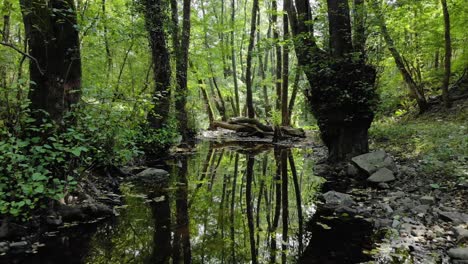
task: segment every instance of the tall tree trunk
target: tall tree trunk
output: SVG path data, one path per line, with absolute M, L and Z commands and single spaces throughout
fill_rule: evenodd
M 110 45 L 108 35 L 107 17 L 106 10 L 106 0 L 102 0 L 102 19 L 104 31 L 103 34 L 105 47 L 107 64 L 106 75 L 106 85 L 107 85 L 109 81 L 112 68 L 112 55 L 110 49 Z M 148 9 L 148 7 L 145 8 Z
M 171 71 L 169 52 L 166 41 L 166 33 L 164 29 L 164 21 L 166 21 L 164 13 L 165 0 L 145 0 L 145 24 L 149 35 L 149 39 L 152 55 L 152 60 L 154 64 L 153 71 L 153 76 L 155 84 L 153 95 L 153 107 L 149 113 L 147 118 L 150 126 L 155 129 L 161 129 L 167 122 L 170 106 L 170 93 Z
M 277 2 L 276 0 L 272 0 L 272 16 L 273 34 L 273 38 L 275 43 L 276 57 L 276 72 L 275 70 L 276 76 L 275 82 L 276 92 L 276 102 L 275 106 L 277 111 L 279 111 L 281 106 L 281 99 L 282 87 L 281 83 L 282 79 L 282 63 L 281 48 L 279 44 L 279 37 L 277 15 L 278 11 Z
M 234 115 L 236 116 L 240 116 L 240 107 L 239 90 L 237 72 L 236 58 L 235 43 L 235 0 L 232 0 L 231 3 L 231 40 L 230 38 L 231 44 L 231 59 L 233 76 L 234 88 L 235 102 Z
M 294 111 L 295 102 L 299 88 L 299 83 L 302 72 L 302 70 L 298 67 L 296 71 L 296 73 L 294 81 L 293 88 L 291 96 L 288 107 L 288 110 L 289 120 L 291 124 L 292 115 L 293 109 Z
M 365 23 L 364 23 L 366 15 L 365 4 L 365 0 L 354 0 L 353 3 L 353 14 L 354 12 L 353 21 L 353 44 L 357 52 L 361 52 L 360 53 L 363 58 L 365 55 L 365 45 L 366 41 L 365 28 Z
M 9 0 L 5 0 L 3 4 L 2 12 L 3 20 L 2 41 L 4 43 L 9 43 L 10 29 L 10 18 L 12 6 L 12 4 Z M 6 66 L 3 62 L 1 66 L 0 64 L 0 79 L 1 77 L 0 85 L 2 88 L 6 90 L 7 84 L 7 71 Z
M 302 67 L 307 77 L 310 87 L 306 92 L 306 97 L 311 105 L 321 131 L 321 137 L 329 151 L 329 160 L 333 162 L 337 161 L 346 160 L 356 155 L 368 152 L 368 130 L 373 119 L 376 100 L 374 86 L 376 73 L 374 68 L 366 64 L 364 60 L 354 60 L 353 55 L 353 46 L 351 40 L 351 32 L 348 1 L 344 0 L 328 1 L 328 16 L 330 36 L 330 45 L 331 55 L 319 49 L 314 38 L 310 7 L 308 1 L 294 0 L 295 5 L 289 0 L 285 0 L 295 42 L 295 48 L 299 63 Z
M 450 80 L 451 72 L 451 61 L 452 51 L 450 31 L 450 18 L 446 0 L 441 0 L 443 10 L 445 37 L 445 63 L 444 61 L 445 71 L 442 88 L 442 92 L 444 103 L 447 108 L 451 108 L 451 102 L 448 89 Z
M 428 106 L 426 99 L 424 95 L 423 90 L 415 81 L 413 77 L 410 72 L 405 65 L 404 60 L 401 55 L 396 48 L 395 44 L 393 40 L 388 31 L 384 17 L 382 11 L 378 5 L 377 1 L 373 0 L 373 6 L 380 28 L 388 49 L 392 55 L 395 61 L 396 65 L 400 72 L 405 82 L 410 90 L 415 96 L 419 109 L 421 113 L 427 110 Z
M 282 69 L 282 84 L 281 101 L 282 123 L 283 126 L 289 126 L 290 124 L 289 116 L 288 111 L 288 97 L 289 75 L 289 49 L 288 45 L 289 37 L 289 26 L 287 13 L 283 13 L 283 51 L 282 64 L 283 62 Z M 283 9 L 286 10 L 287 6 L 286 7 L 287 2 L 283 0 Z
M 187 86 L 187 71 L 189 50 L 190 32 L 191 25 L 190 22 L 191 11 L 190 6 L 191 0 L 183 0 L 183 13 L 182 34 L 179 36 L 178 29 L 178 22 L 177 1 L 173 0 L 171 2 L 173 25 L 174 26 L 173 35 L 174 50 L 177 55 L 176 58 L 176 84 L 177 82 L 176 90 L 177 92 L 175 100 L 175 106 L 177 110 L 177 117 L 179 124 L 179 132 L 182 136 L 182 141 L 189 141 L 193 136 L 193 131 L 189 128 L 188 121 L 188 116 L 186 108 L 187 96 L 188 91 Z M 179 41 L 179 37 L 180 37 L 180 44 Z
M 252 66 L 253 50 L 255 42 L 255 37 L 257 22 L 256 24 L 257 14 L 259 9 L 258 0 L 253 0 L 252 11 L 251 16 L 251 24 L 249 41 L 247 57 L 246 62 L 247 62 L 246 71 L 246 97 L 247 113 L 249 118 L 255 118 L 255 112 L 253 102 L 253 91 L 252 84 L 253 86 L 252 70 Z
M 78 103 L 80 98 L 81 78 L 81 65 L 79 39 L 76 12 L 73 0 L 52 0 L 47 2 L 39 0 L 20 0 L 21 8 L 28 41 L 29 53 L 36 61 L 30 64 L 30 76 L 31 82 L 29 96 L 31 103 L 30 107 L 33 115 L 39 122 L 44 116 L 42 109 L 57 123 L 61 123 L 65 112 L 69 111 L 74 104 Z

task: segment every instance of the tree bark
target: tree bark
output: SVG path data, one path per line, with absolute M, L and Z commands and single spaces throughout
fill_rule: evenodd
M 49 1 L 33 0 L 29 1 L 21 0 L 20 4 L 27 37 L 30 56 L 36 59 L 37 65 L 30 63 L 30 78 L 31 82 L 29 96 L 33 118 L 34 116 L 39 123 L 45 115 L 42 111 L 47 113 L 51 119 L 57 123 L 61 123 L 65 112 L 70 111 L 73 105 L 80 101 L 81 77 L 81 64 L 79 39 L 75 6 L 73 0 L 53 0 Z
M 364 23 L 366 15 L 365 4 L 365 0 L 354 0 L 353 4 L 354 4 L 353 13 L 354 11 L 353 22 L 353 44 L 356 52 L 360 52 L 361 56 L 361 57 L 365 57 L 365 46 L 366 40 L 365 27 L 365 23 Z
M 287 10 L 295 41 L 295 48 L 299 63 L 302 67 L 311 87 L 306 90 L 306 97 L 318 122 L 320 128 L 322 140 L 329 150 L 329 161 L 333 162 L 345 160 L 368 151 L 368 135 L 367 131 L 374 117 L 374 110 L 376 102 L 376 96 L 374 88 L 376 73 L 374 68 L 366 64 L 364 60 L 353 60 L 353 46 L 351 40 L 351 33 L 348 2 L 344 0 L 334 1 L 328 0 L 328 6 L 331 55 L 318 48 L 313 33 L 313 27 L 309 5 L 307 1 L 295 0 L 293 4 L 290 0 L 286 0 L 287 4 Z
M 289 75 L 289 49 L 288 45 L 289 37 L 289 26 L 287 13 L 283 13 L 283 49 L 282 64 L 283 62 L 282 69 L 282 83 L 281 102 L 281 106 L 282 126 L 289 126 L 290 124 L 288 109 L 288 97 Z M 287 2 L 283 0 L 283 9 L 286 10 L 287 6 L 286 7 Z
M 153 107 L 148 114 L 148 122 L 150 126 L 155 129 L 162 129 L 166 123 L 169 116 L 170 102 L 170 93 L 171 71 L 169 52 L 166 42 L 166 33 L 164 29 L 164 21 L 166 21 L 164 13 L 164 0 L 145 0 L 145 24 L 149 35 L 149 39 L 152 55 L 152 60 L 154 64 L 153 71 L 153 76 L 155 84 L 153 95 Z
M 3 20 L 2 41 L 4 43 L 9 43 L 10 29 L 10 18 L 12 6 L 12 4 L 9 0 L 5 0 L 3 4 L 2 12 Z M 7 72 L 6 65 L 2 64 L 1 66 L 0 64 L 0 76 L 1 80 L 0 83 L 1 87 L 5 89 L 6 91 L 7 83 Z
M 191 26 L 190 21 L 191 11 L 190 6 L 191 0 L 183 0 L 183 13 L 182 34 L 179 36 L 178 32 L 178 22 L 177 1 L 173 0 L 171 2 L 173 25 L 174 23 L 173 40 L 175 53 L 177 54 L 176 59 L 176 84 L 177 82 L 176 90 L 177 92 L 175 100 L 175 106 L 177 110 L 177 117 L 179 124 L 179 132 L 182 136 L 182 141 L 188 141 L 193 137 L 194 133 L 189 127 L 188 122 L 188 116 L 186 108 L 187 96 L 188 91 L 187 84 L 187 73 L 189 49 L 190 33 Z M 179 42 L 179 38 L 180 37 L 180 44 Z
M 299 88 L 299 82 L 301 77 L 302 71 L 302 70 L 298 68 L 296 71 L 296 73 L 294 81 L 293 88 L 291 96 L 288 107 L 289 121 L 291 122 L 292 117 L 292 113 L 294 109 L 295 103 L 295 102 Z
M 234 87 L 235 102 L 235 106 L 234 110 L 235 116 L 240 116 L 240 107 L 239 90 L 237 72 L 237 71 L 235 44 L 235 0 L 232 0 L 231 3 L 231 55 L 231 59 L 233 75 Z
M 445 71 L 442 88 L 442 96 L 446 107 L 449 108 L 451 107 L 451 102 L 448 89 L 449 87 L 451 72 L 451 64 L 452 48 L 451 44 L 450 25 L 450 18 L 446 0 L 441 0 L 443 11 L 444 22 L 445 52 L 445 59 L 444 63 Z
M 107 85 L 109 81 L 112 68 L 112 55 L 110 49 L 110 45 L 108 35 L 107 19 L 106 8 L 106 0 L 102 0 L 102 16 L 104 32 L 103 33 L 105 47 L 107 64 L 106 75 L 106 85 Z M 145 8 L 148 9 L 148 6 Z
M 279 44 L 279 40 L 278 25 L 277 19 L 278 15 L 277 16 L 278 9 L 276 0 L 272 0 L 272 13 L 273 35 L 273 39 L 275 43 L 276 59 L 276 72 L 275 70 L 276 76 L 275 82 L 276 92 L 276 102 L 275 106 L 277 111 L 280 109 L 281 105 L 281 99 L 282 87 L 281 83 L 282 77 L 282 61 L 281 48 Z
M 246 97 L 247 113 L 249 118 L 255 118 L 255 112 L 253 102 L 253 91 L 252 84 L 253 86 L 252 70 L 252 66 L 253 50 L 255 42 L 255 37 L 257 22 L 256 24 L 257 14 L 259 9 L 258 0 L 253 0 L 252 11 L 251 16 L 251 24 L 249 41 L 247 57 L 246 62 L 247 63 L 246 70 Z

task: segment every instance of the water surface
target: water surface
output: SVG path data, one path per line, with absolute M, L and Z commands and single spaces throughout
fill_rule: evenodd
M 119 211 L 119 216 L 97 226 L 92 224 L 67 229 L 56 236 L 43 238 L 45 245 L 38 253 L 13 258 L 10 263 L 199 263 L 355 263 L 369 259 L 361 252 L 371 246 L 371 227 L 360 222 L 333 216 L 328 212 L 316 214 L 318 196 L 323 179 L 313 175 L 313 150 L 306 149 L 275 148 L 263 145 L 238 146 L 234 144 L 218 144 L 205 142 L 198 145 L 194 154 L 180 156 L 167 162 L 164 167 L 170 171 L 170 177 L 164 181 L 139 181 L 126 183 L 121 186 L 125 204 Z

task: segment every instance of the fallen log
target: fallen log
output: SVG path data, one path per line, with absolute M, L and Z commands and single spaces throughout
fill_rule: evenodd
M 258 120 L 253 118 L 239 117 L 235 117 L 237 118 L 231 118 L 229 121 L 230 124 L 250 124 L 254 125 L 264 132 L 273 132 L 273 128 L 270 126 L 266 125 L 262 123 Z
M 219 121 L 215 121 L 211 124 L 213 128 L 218 128 L 218 127 L 234 131 L 241 136 L 256 136 L 261 138 L 274 135 L 274 130 L 272 126 L 265 125 L 256 119 L 241 117 L 236 118 L 232 118 L 227 122 Z M 300 128 L 293 128 L 284 126 L 279 127 L 281 134 L 281 138 L 296 137 L 305 138 L 306 136 L 304 130 Z

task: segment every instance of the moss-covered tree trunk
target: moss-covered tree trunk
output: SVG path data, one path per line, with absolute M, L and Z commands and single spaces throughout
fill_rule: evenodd
M 44 110 L 56 123 L 61 123 L 65 112 L 70 110 L 72 105 L 77 103 L 80 99 L 81 73 L 80 46 L 74 0 L 53 0 L 49 1 L 41 0 L 22 0 L 20 2 L 28 43 L 29 53 L 34 59 L 29 66 L 31 83 L 29 94 L 33 116 L 39 120 L 44 117 Z
M 306 92 L 306 96 L 319 125 L 322 140 L 329 150 L 329 160 L 334 162 L 348 159 L 356 155 L 368 152 L 368 130 L 374 117 L 374 108 L 376 101 L 376 95 L 374 89 L 376 73 L 374 68 L 366 64 L 362 56 L 355 56 L 355 52 L 351 39 L 351 28 L 348 2 L 344 0 L 328 1 L 328 15 L 330 38 L 330 52 L 325 52 L 318 47 L 313 36 L 313 27 L 310 6 L 307 0 L 297 0 L 293 2 L 286 0 L 287 4 L 289 17 L 294 36 L 295 48 L 299 63 L 302 67 L 311 87 Z

